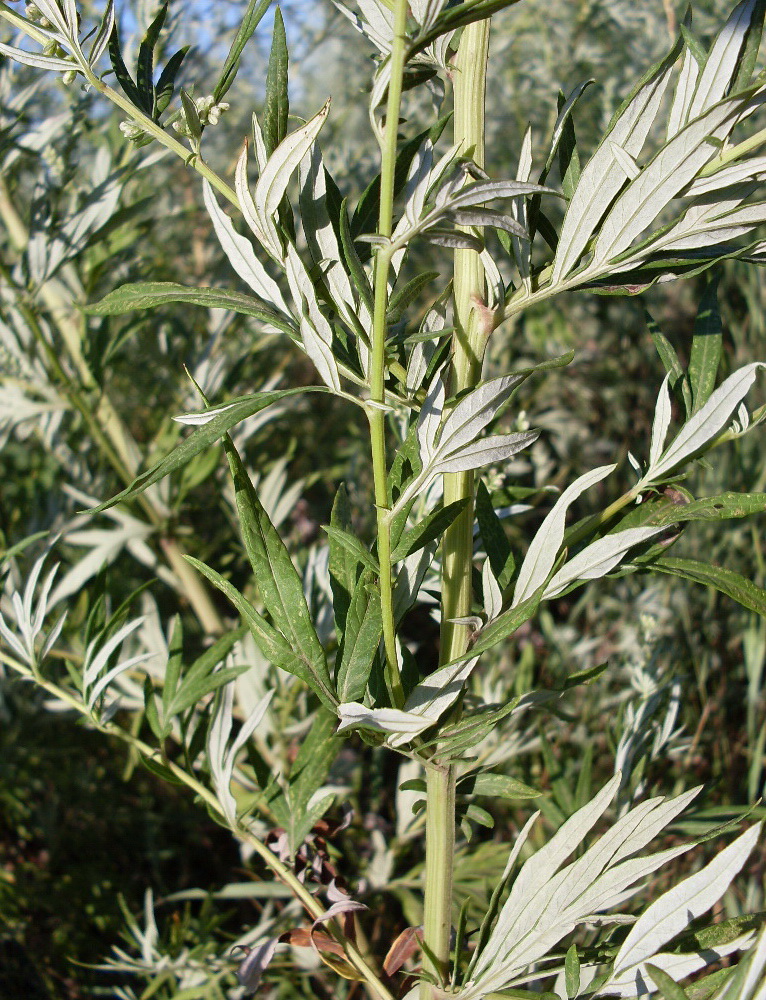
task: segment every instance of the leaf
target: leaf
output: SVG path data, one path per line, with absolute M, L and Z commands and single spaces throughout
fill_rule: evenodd
M 646 324 L 656 349 L 666 371 L 670 377 L 669 382 L 670 387 L 675 390 L 680 383 L 687 419 L 691 414 L 691 408 L 692 402 L 691 393 L 684 370 L 672 345 L 651 315 L 645 310 Z
M 110 36 L 114 28 L 115 21 L 114 0 L 108 0 L 97 31 L 92 44 L 88 58 L 88 62 L 91 67 L 95 66 L 100 59 L 107 47 Z
M 109 39 L 109 54 L 113 70 L 120 86 L 128 98 L 136 105 L 147 113 L 151 115 L 152 107 L 144 107 L 141 96 L 124 62 L 121 52 L 117 24 L 115 24 Z
M 668 387 L 671 377 L 669 373 L 663 381 L 659 391 L 655 408 L 650 445 L 649 462 L 650 467 L 658 461 L 662 452 L 666 439 L 672 416 L 672 410 Z
M 582 475 L 563 492 L 545 519 L 532 540 L 518 575 L 512 605 L 514 607 L 524 602 L 546 581 L 552 569 L 563 541 L 566 516 L 569 507 L 585 491 L 608 476 L 617 466 L 609 465 L 600 467 Z
M 689 110 L 696 86 L 699 74 L 699 64 L 690 47 L 686 46 L 681 70 L 676 85 L 673 101 L 668 118 L 666 138 L 670 140 L 687 123 L 689 116 Z
M 289 111 L 288 82 L 288 54 L 285 30 L 281 9 L 277 6 L 275 10 L 272 43 L 266 78 L 266 90 L 262 120 L 262 128 L 267 154 L 271 155 L 286 136 Z
M 336 686 L 339 700 L 343 702 L 360 700 L 364 695 L 375 656 L 381 640 L 383 627 L 380 598 L 380 589 L 373 574 L 368 570 L 358 579 L 346 617 L 342 643 L 336 675 Z
M 183 635 L 182 620 L 180 615 L 175 615 L 173 622 L 173 629 L 170 640 L 162 692 L 163 714 L 165 720 L 169 719 L 169 709 L 177 688 L 183 663 Z
M 615 959 L 613 976 L 650 958 L 667 942 L 671 940 L 693 920 L 705 912 L 718 901 L 742 867 L 756 844 L 761 828 L 759 824 L 750 828 L 715 857 L 705 868 L 686 879 L 658 898 L 641 915 L 622 944 Z
M 170 57 L 162 71 L 155 87 L 154 108 L 154 116 L 157 120 L 168 106 L 174 94 L 176 78 L 184 59 L 189 51 L 190 46 L 184 46 Z
M 689 419 L 668 448 L 664 452 L 657 462 L 652 464 L 642 479 L 641 484 L 655 481 L 673 471 L 683 462 L 687 461 L 711 443 L 726 426 L 736 409 L 755 381 L 759 369 L 766 367 L 765 362 L 755 362 L 741 368 L 730 376 L 712 394 L 702 408 Z
M 373 309 L 373 295 L 368 276 L 363 267 L 352 238 L 347 209 L 347 200 L 343 198 L 339 219 L 339 224 L 342 249 L 347 268 L 361 301 L 371 315 Z
M 593 542 L 568 561 L 552 578 L 544 590 L 543 599 L 551 599 L 559 595 L 573 583 L 601 578 L 618 565 L 629 550 L 663 531 L 663 527 L 639 527 L 611 533 Z
M 154 51 L 168 11 L 168 0 L 161 4 L 156 16 L 150 24 L 140 44 L 137 58 L 136 71 L 136 85 L 140 100 L 140 105 L 148 114 L 153 116 L 155 105 L 155 95 L 153 75 L 154 65 Z M 195 107 L 193 116 L 197 117 Z M 187 116 L 187 121 L 193 127 Z
M 516 838 L 502 876 L 493 891 L 487 911 L 482 921 L 474 952 L 468 967 L 465 978 L 469 982 L 472 978 L 475 965 L 485 948 L 497 916 L 500 910 L 500 900 L 506 889 L 515 864 L 528 837 L 530 831 L 540 814 L 539 810 L 531 815 Z
M 315 799 L 327 778 L 332 764 L 343 745 L 334 735 L 336 719 L 335 711 L 320 708 L 317 712 L 309 732 L 301 742 L 299 751 L 290 772 L 288 787 L 288 796 L 290 812 L 290 833 L 291 851 L 295 852 L 332 802 L 334 795 L 330 794 Z
M 745 517 L 760 513 L 766 510 L 766 493 L 741 494 L 729 492 L 722 494 L 696 499 L 687 499 L 683 496 L 680 503 L 671 494 L 658 501 L 647 501 L 634 508 L 628 515 L 619 522 L 618 528 L 646 525 L 668 526 L 691 521 L 715 521 Z
M 691 847 L 687 844 L 646 856 L 637 856 L 689 803 L 701 790 L 696 788 L 671 800 L 656 798 L 640 803 L 613 823 L 606 833 L 566 866 L 561 866 L 584 840 L 604 813 L 619 788 L 621 776 L 618 772 L 592 800 L 572 815 L 548 842 L 527 860 L 516 878 L 491 934 L 473 969 L 471 983 L 461 994 L 463 1000 L 476 1000 L 513 982 L 521 971 L 550 953 L 557 943 L 584 921 L 623 902 L 647 876 Z
M 269 158 L 262 171 L 255 188 L 253 198 L 262 220 L 269 220 L 276 212 L 283 197 L 292 174 L 309 150 L 326 120 L 329 113 L 330 105 L 329 100 L 312 119 L 284 139 Z
M 574 942 L 568 950 L 565 959 L 565 985 L 568 997 L 572 998 L 576 997 L 580 989 L 580 963 L 577 951 L 577 947 Z
M 248 6 L 224 64 L 213 92 L 214 102 L 219 103 L 228 91 L 235 79 L 239 66 L 240 57 L 247 43 L 270 6 L 271 0 L 250 0 Z
M 476 795 L 508 799 L 530 799 L 540 797 L 541 792 L 518 780 L 507 775 L 490 773 L 480 773 L 465 779 L 461 779 L 461 786 L 463 780 L 472 781 L 471 793 Z
M 694 119 L 666 144 L 617 198 L 609 210 L 600 228 L 593 255 L 592 268 L 601 268 L 627 250 L 633 242 L 658 216 L 673 198 L 690 183 L 699 171 L 716 153 L 716 146 L 709 141 L 711 137 L 721 139 L 727 135 L 746 108 L 748 94 L 715 105 L 699 117 Z
M 742 0 L 733 11 L 719 33 L 702 68 L 689 109 L 688 118 L 693 119 L 724 98 L 740 68 L 740 56 L 747 40 L 754 12 L 758 5 L 755 0 Z
M 236 399 L 230 403 L 199 415 L 202 425 L 171 452 L 150 469 L 140 475 L 124 490 L 109 500 L 92 509 L 89 513 L 99 513 L 117 504 L 134 497 L 188 462 L 195 456 L 215 442 L 239 422 L 259 412 L 278 400 L 308 391 L 327 391 L 324 387 L 317 386 L 287 390 L 278 390 L 254 394 Z
M 180 94 L 185 120 L 191 135 L 192 139 L 198 142 L 201 137 L 202 131 L 202 126 L 195 102 L 182 87 Z
M 243 540 L 263 602 L 273 621 L 296 655 L 304 664 L 312 679 L 311 686 L 325 704 L 333 708 L 336 702 L 325 654 L 314 627 L 304 593 L 302 580 L 294 566 L 287 549 L 264 509 L 235 447 L 227 435 L 224 443 L 234 484 L 236 506 Z
M 714 389 L 722 352 L 723 331 L 717 296 L 718 276 L 708 282 L 700 302 L 694 328 L 688 371 L 693 400 L 692 413 L 696 413 L 708 400 Z
M 513 634 L 517 629 L 534 615 L 542 598 L 542 588 L 540 588 L 524 600 L 499 616 L 493 621 L 479 630 L 469 651 L 470 655 L 476 655 L 487 650 Z
M 350 532 L 331 524 L 323 528 L 331 538 L 354 556 L 357 561 L 376 574 L 380 574 L 380 568 L 377 560 L 356 536 Z
M 654 965 L 647 963 L 645 968 L 658 988 L 663 1000 L 689 1000 L 688 995 L 666 972 Z
M 747 578 L 729 569 L 694 560 L 668 557 L 662 557 L 652 561 L 650 565 L 653 570 L 680 577 L 714 588 L 730 597 L 746 608 L 766 617 L 766 591 Z
M 465 226 L 490 227 L 502 230 L 511 234 L 522 240 L 529 241 L 529 234 L 523 226 L 509 215 L 489 209 L 477 208 L 473 209 L 460 209 L 452 213 L 457 224 Z
M 122 315 L 135 310 L 158 307 L 172 302 L 182 302 L 206 308 L 219 308 L 255 317 L 265 323 L 276 327 L 294 338 L 296 331 L 290 322 L 251 296 L 225 289 L 186 286 L 170 282 L 140 282 L 124 285 L 109 293 L 98 302 L 85 306 L 83 310 L 87 315 Z
M 625 176 L 613 153 L 612 142 L 634 158 L 639 155 L 659 110 L 663 96 L 669 82 L 672 68 L 681 48 L 677 44 L 668 56 L 648 71 L 616 114 L 600 144 L 582 171 L 578 184 L 569 204 L 561 230 L 550 283 L 556 285 L 569 274 L 584 251 L 599 222 L 624 184 Z
M 400 561 L 422 548 L 430 542 L 439 538 L 469 504 L 469 500 L 464 498 L 453 502 L 444 507 L 440 507 L 430 513 L 416 526 L 404 533 L 393 552 L 391 556 L 392 563 Z
M 403 709 L 381 708 L 369 708 L 356 701 L 338 705 L 338 714 L 341 720 L 338 732 L 351 728 L 363 728 L 388 734 L 388 744 L 393 748 L 399 748 L 409 743 L 424 731 L 437 723 L 440 717 L 459 697 L 465 682 L 478 661 L 478 657 L 473 657 L 467 661 L 456 661 L 434 672 L 416 686 L 407 699 Z
M 466 249 L 481 253 L 484 249 L 484 243 L 480 238 L 471 234 L 449 230 L 430 229 L 424 233 L 424 238 L 434 245 L 450 249 Z
M 284 314 L 290 314 L 278 284 L 273 280 L 257 257 L 249 240 L 237 233 L 230 219 L 220 207 L 209 183 L 205 178 L 203 182 L 203 195 L 205 206 L 211 218 L 218 239 L 225 254 L 236 274 L 244 281 L 262 298 Z M 241 169 L 246 169 L 246 147 L 237 166 L 238 190 L 240 197 L 249 196 L 249 190 L 242 186 L 244 182 L 240 174 L 240 164 L 244 161 L 245 166 Z M 254 232 L 268 251 L 268 238 L 257 228 Z M 243 212 L 248 222 L 252 221 L 243 202 Z M 277 327 L 284 329 L 284 318 Z
M 235 587 L 214 570 L 195 558 L 187 555 L 186 560 L 225 595 L 239 612 L 244 622 L 250 630 L 257 645 L 265 657 L 278 668 L 296 676 L 309 686 L 313 684 L 313 678 L 305 664 L 293 651 L 283 636 L 270 624 L 265 619 Z
M 394 292 L 389 299 L 386 315 L 387 324 L 392 325 L 397 324 L 411 303 L 416 300 L 424 288 L 435 279 L 439 277 L 439 271 L 422 271 L 409 280 L 404 286 Z
M 505 590 L 513 574 L 515 563 L 511 547 L 500 519 L 495 511 L 489 492 L 481 479 L 478 485 L 476 499 L 476 515 L 483 543 L 491 568 L 501 590 Z
M 333 607 L 338 643 L 342 641 L 346 618 L 361 566 L 363 562 L 353 549 L 339 540 L 347 535 L 353 538 L 351 512 L 348 494 L 345 484 L 340 483 L 333 504 L 331 516 L 331 527 L 341 535 L 329 534 L 329 556 L 328 569 L 333 597 Z
M 172 695 L 165 714 L 166 721 L 196 704 L 204 697 L 241 674 L 250 669 L 249 665 L 242 665 L 216 670 L 217 666 L 223 662 L 233 647 L 243 636 L 245 628 L 232 630 L 220 638 L 198 658 L 194 662 Z M 163 702 L 165 699 L 165 692 L 163 688 Z

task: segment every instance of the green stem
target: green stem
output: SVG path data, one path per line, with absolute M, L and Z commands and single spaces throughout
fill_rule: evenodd
M 445 987 L 449 981 L 454 857 L 455 845 L 455 766 L 428 765 L 426 772 L 427 795 L 426 832 L 426 858 L 424 876 L 424 930 L 423 969 Z M 423 981 L 420 992 L 421 1000 L 432 1000 L 433 994 L 430 983 Z
M 392 704 L 400 708 L 405 701 L 399 673 L 396 650 L 391 551 L 390 495 L 386 454 L 385 411 L 386 348 L 388 291 L 388 280 L 391 262 L 391 248 L 383 245 L 375 257 L 373 327 L 371 345 L 369 419 L 376 510 L 378 555 L 381 571 L 380 581 L 384 647 L 386 656 L 386 680 Z M 394 34 L 390 59 L 391 76 L 389 84 L 385 127 L 381 144 L 381 172 L 378 235 L 389 239 L 393 230 L 394 183 L 397 148 L 397 137 L 406 49 L 407 0 L 394 0 Z
M 426 855 L 424 913 L 424 969 L 444 985 L 448 980 L 452 907 L 452 887 L 455 839 L 455 767 L 431 764 L 427 774 Z M 450 662 L 465 652 L 469 641 L 469 627 L 455 623 L 452 619 L 470 616 L 472 601 L 473 512 L 474 478 L 472 471 L 444 475 L 444 505 L 463 499 L 470 501 L 466 509 L 445 534 L 442 551 L 442 616 L 440 656 L 442 663 Z M 476 384 L 480 378 L 483 356 L 490 330 L 482 322 L 476 305 L 484 302 L 485 288 L 484 272 L 478 253 L 470 250 L 456 250 L 454 266 L 454 296 L 455 330 L 452 341 L 453 354 L 450 393 L 454 395 Z M 484 162 L 484 108 L 489 37 L 489 20 L 483 20 L 466 26 L 461 37 L 455 66 L 454 117 L 455 142 L 460 144 L 462 154 L 471 157 L 481 167 Z M 421 1000 L 430 1000 L 433 988 L 426 982 L 421 985 Z

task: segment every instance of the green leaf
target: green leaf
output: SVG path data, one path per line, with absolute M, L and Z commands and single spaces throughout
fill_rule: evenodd
M 136 310 L 156 307 L 175 302 L 182 302 L 208 308 L 220 308 L 254 317 L 281 330 L 292 337 L 296 337 L 296 330 L 285 317 L 271 309 L 255 297 L 227 289 L 185 286 L 171 282 L 138 282 L 124 285 L 108 294 L 98 302 L 84 307 L 84 312 L 90 315 L 120 315 Z
M 227 435 L 224 442 L 235 490 L 235 501 L 243 540 L 263 602 L 274 623 L 312 678 L 311 686 L 326 705 L 333 707 L 336 703 L 324 650 L 314 627 L 304 593 L 302 580 L 295 567 L 287 549 L 264 509 L 235 447 Z
M 476 499 L 476 514 L 482 540 L 489 559 L 491 568 L 501 590 L 505 590 L 509 584 L 515 569 L 515 562 L 511 547 L 502 524 L 495 511 L 490 494 L 484 482 L 480 480 L 478 485 Z
M 157 120 L 167 108 L 174 94 L 176 77 L 190 46 L 184 46 L 170 57 L 162 71 L 155 87 L 154 108 L 153 117 Z
M 201 138 L 202 132 L 202 124 L 194 101 L 186 91 L 182 88 L 180 93 L 184 116 L 192 138 L 197 142 Z
M 360 298 L 371 314 L 374 307 L 372 289 L 366 272 L 363 267 L 352 238 L 348 214 L 347 199 L 343 198 L 339 215 L 339 230 L 342 250 L 347 270 Z
M 679 385 L 685 406 L 686 418 L 692 415 L 692 396 L 687 377 L 676 352 L 672 345 L 652 316 L 645 310 L 644 314 L 648 329 L 666 372 L 670 375 L 669 384 L 671 390 L 678 391 Z
M 267 72 L 265 101 L 262 119 L 262 130 L 267 153 L 270 156 L 282 140 L 286 137 L 289 111 L 288 84 L 288 52 L 283 17 L 278 5 L 275 9 L 272 44 Z
M 430 542 L 440 537 L 470 503 L 467 498 L 462 498 L 449 504 L 445 507 L 440 507 L 433 511 L 414 527 L 403 534 L 391 556 L 392 562 L 404 560 L 408 556 L 422 548 Z
M 117 27 L 116 23 L 109 39 L 109 54 L 112 67 L 120 87 L 131 102 L 151 114 L 152 108 L 144 108 L 141 99 L 139 92 L 124 62 L 121 52 Z
M 425 271 L 416 275 L 402 287 L 394 292 L 389 301 L 386 316 L 387 325 L 393 325 L 399 322 L 407 308 L 418 296 L 426 285 L 439 277 L 439 272 L 433 271 Z
M 155 758 L 140 753 L 139 756 L 142 763 L 146 768 L 150 772 L 164 781 L 174 785 L 182 785 L 185 783 L 177 777 L 168 767 Z
M 219 78 L 213 92 L 214 102 L 218 104 L 228 91 L 235 79 L 239 66 L 240 57 L 247 43 L 270 6 L 271 0 L 250 0 L 248 6 L 224 64 Z
M 157 700 L 153 681 L 151 677 L 147 674 L 144 679 L 143 688 L 144 710 L 144 714 L 155 737 L 160 741 L 164 740 L 168 734 L 165 726 L 159 717 L 157 706 Z
M 368 570 L 359 578 L 355 588 L 346 619 L 336 683 L 338 698 L 341 703 L 362 700 L 370 673 L 379 645 L 383 630 L 379 586 L 375 581 L 375 574 Z
M 345 549 L 361 563 L 376 574 L 380 574 L 380 568 L 377 560 L 356 536 L 348 531 L 330 524 L 323 527 L 328 536 L 340 546 Z
M 645 502 L 632 510 L 626 517 L 621 520 L 614 530 L 622 530 L 626 527 L 671 525 L 689 521 L 714 521 L 740 518 L 763 512 L 766 508 L 766 493 L 741 494 L 730 492 L 680 503 L 675 499 L 666 497 L 660 500 Z M 683 498 L 683 493 L 675 487 L 674 493 Z
M 480 773 L 469 777 L 472 782 L 472 794 L 496 798 L 513 799 L 528 799 L 540 797 L 541 792 L 512 777 L 506 775 L 493 773 Z
M 198 702 L 206 695 L 216 690 L 235 677 L 249 669 L 247 664 L 215 671 L 215 667 L 224 660 L 236 642 L 241 639 L 246 629 L 244 628 L 232 630 L 220 638 L 194 662 L 169 703 L 166 719 L 170 718 L 183 712 Z
M 723 341 L 722 321 L 718 305 L 717 290 L 720 273 L 709 281 L 701 299 L 695 323 L 688 370 L 693 402 L 692 413 L 696 413 L 707 401 L 715 388 L 716 378 L 722 355 Z
M 435 144 L 449 121 L 451 115 L 446 115 L 439 119 L 433 126 L 402 145 L 398 153 L 395 167 L 394 188 L 395 196 L 404 188 L 412 161 L 426 138 L 430 139 Z M 380 174 L 370 182 L 360 198 L 351 221 L 350 230 L 355 239 L 361 235 L 376 232 L 380 195 Z M 364 261 L 369 257 L 371 251 L 368 247 Z
M 565 972 L 565 986 L 568 998 L 572 998 L 576 997 L 580 989 L 580 963 L 576 944 L 572 943 L 566 954 L 564 970 Z
M 742 967 L 742 962 L 735 968 L 731 967 L 719 970 L 689 985 L 686 989 L 688 1000 L 710 1000 L 719 993 L 723 985 Z
M 747 30 L 747 38 L 744 46 L 739 55 L 738 66 L 731 85 L 732 92 L 744 89 L 750 84 L 756 65 L 762 38 L 766 5 L 763 0 L 758 0 Z
M 194 684 L 183 684 L 171 706 L 171 711 L 173 715 L 179 714 L 198 702 L 208 694 L 215 691 L 250 669 L 248 663 L 225 668 L 198 678 Z
M 180 615 L 175 615 L 173 623 L 173 629 L 170 640 L 168 659 L 166 667 L 162 693 L 163 715 L 165 723 L 171 716 L 170 707 L 177 689 L 183 662 L 183 627 Z
M 517 629 L 534 615 L 540 603 L 545 584 L 515 607 L 503 613 L 492 622 L 479 631 L 475 642 L 471 647 L 465 658 L 471 657 L 483 652 L 499 643 L 514 633 Z
M 492 14 L 513 6 L 519 0 L 464 0 L 464 2 L 454 6 L 449 5 L 441 13 L 429 30 L 421 32 L 410 46 L 408 52 L 408 59 L 422 51 L 438 38 L 448 32 L 475 22 L 489 18 Z
M 572 115 L 570 113 L 564 122 L 558 148 L 559 169 L 561 178 L 562 188 L 565 198 L 570 201 L 579 181 L 581 170 Z M 561 91 L 558 98 L 558 109 L 560 114 L 566 102 L 564 95 Z
M 466 809 L 465 816 L 474 822 L 486 828 L 490 829 L 494 829 L 494 819 L 488 811 L 478 806 L 474 803 L 470 803 Z
M 649 564 L 650 569 L 687 579 L 712 587 L 732 598 L 744 607 L 766 617 L 766 591 L 745 577 L 731 570 L 690 559 L 662 557 Z
M 131 485 L 114 497 L 93 509 L 90 513 L 98 513 L 135 496 L 188 462 L 192 458 L 218 440 L 232 427 L 249 416 L 259 412 L 279 399 L 307 391 L 327 391 L 324 386 L 258 393 L 239 398 L 216 410 L 214 416 L 200 427 L 157 464 L 136 478 Z
M 187 555 L 186 560 L 225 595 L 239 612 L 261 651 L 275 666 L 296 676 L 309 686 L 313 686 L 313 677 L 302 660 L 295 654 L 285 639 L 250 603 L 235 587 L 214 570 L 195 558 Z
M 658 988 L 662 997 L 666 1000 L 690 1000 L 684 989 L 676 983 L 668 973 L 653 964 L 647 962 L 645 967 L 654 983 Z
M 156 16 L 149 26 L 139 48 L 136 69 L 136 83 L 142 109 L 153 116 L 155 105 L 155 93 L 153 76 L 154 68 L 154 51 L 168 11 L 168 0 L 162 3 Z
M 340 536 L 329 535 L 329 559 L 328 568 L 333 599 L 333 608 L 338 642 L 342 640 L 348 611 L 362 562 L 354 552 L 339 541 L 339 537 L 351 534 L 352 525 L 350 504 L 345 484 L 341 482 L 336 493 L 331 514 L 331 527 L 336 531 L 341 532 Z
M 291 851 L 295 852 L 318 820 L 331 805 L 335 795 L 323 796 L 312 808 L 308 808 L 310 800 L 326 781 L 329 771 L 343 744 L 334 734 L 337 723 L 337 717 L 334 711 L 319 709 L 311 728 L 303 741 L 290 773 L 288 791 L 290 818 L 289 836 Z

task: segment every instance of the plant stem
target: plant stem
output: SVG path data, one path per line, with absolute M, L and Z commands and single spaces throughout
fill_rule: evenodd
M 374 304 L 370 370 L 370 406 L 367 411 L 370 429 L 375 501 L 377 514 L 377 538 L 380 578 L 383 635 L 386 658 L 386 681 L 392 704 L 400 708 L 404 702 L 396 651 L 391 558 L 390 495 L 386 454 L 385 418 L 386 338 L 387 330 L 388 280 L 391 262 L 391 247 L 381 246 L 376 254 L 374 272 Z M 406 49 L 407 0 L 394 0 L 394 34 L 390 59 L 390 74 L 385 127 L 381 144 L 381 172 L 378 235 L 389 238 L 393 230 L 394 183 L 397 148 L 397 137 Z
M 437 765 L 433 763 L 427 771 L 427 799 L 424 922 L 424 970 L 446 985 L 449 969 L 453 871 L 455 840 L 455 769 L 453 765 Z M 444 505 L 466 498 L 470 503 L 445 534 L 442 551 L 442 615 L 440 660 L 443 664 L 449 662 L 466 652 L 469 639 L 468 626 L 455 624 L 452 619 L 470 616 L 472 600 L 473 513 L 474 477 L 472 471 L 444 475 Z M 483 268 L 478 254 L 471 250 L 456 250 L 454 266 L 454 295 L 455 331 L 452 342 L 453 354 L 450 394 L 454 395 L 476 384 L 480 377 L 483 357 L 489 332 L 475 307 L 484 300 L 485 286 Z M 455 73 L 455 142 L 460 144 L 462 154 L 473 158 L 480 167 L 484 161 L 484 107 L 489 36 L 489 19 L 471 24 L 464 29 L 457 54 Z M 421 1000 L 431 1000 L 431 985 L 424 981 L 421 986 Z

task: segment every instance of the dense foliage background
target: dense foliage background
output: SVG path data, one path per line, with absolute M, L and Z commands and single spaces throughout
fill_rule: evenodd
M 197 178 L 169 157 L 147 166 L 155 149 L 134 149 L 119 130 L 120 117 L 79 87 L 2 61 L 0 65 L 0 485 L 0 556 L 36 532 L 46 533 L 22 555 L 25 567 L 43 551 L 49 533 L 59 533 L 54 598 L 86 635 L 100 597 L 112 609 L 164 572 L 134 599 L 159 658 L 170 640 L 166 623 L 180 614 L 188 658 L 201 654 L 203 630 L 189 602 L 173 587 L 165 562 L 171 537 L 245 589 L 249 572 L 237 531 L 221 450 L 215 448 L 157 491 L 155 518 L 112 511 L 87 525 L 77 512 L 124 486 L 56 365 L 78 367 L 75 359 L 45 354 L 46 334 L 63 335 L 54 302 L 32 296 L 34 254 L 19 267 L 19 231 L 38 239 L 59 231 L 63 249 L 55 278 L 73 302 L 92 302 L 131 279 L 228 284 L 232 278 L 201 204 Z M 188 796 L 147 772 L 125 749 L 72 724 L 45 696 L 0 674 L 0 997 L 217 997 L 231 980 L 231 945 L 249 929 L 278 925 L 290 908 L 279 889 Z M 508 737 L 501 729 L 481 747 L 486 760 L 542 790 L 541 808 L 553 827 L 582 804 L 612 771 L 618 749 L 642 760 L 631 781 L 666 795 L 705 781 L 703 813 L 723 818 L 762 795 L 765 733 L 766 622 L 711 590 L 631 575 L 594 601 L 588 588 L 550 605 L 495 658 L 480 682 L 500 699 L 525 690 L 532 677 L 555 679 L 609 660 L 614 669 L 573 693 L 561 717 Z M 662 366 L 651 342 L 646 309 L 684 358 L 708 276 L 658 286 L 640 299 L 575 295 L 535 310 L 493 337 L 494 364 L 536 362 L 573 349 L 577 364 L 522 387 L 524 408 L 544 436 L 513 468 L 514 484 L 538 488 L 513 524 L 521 539 L 540 520 L 541 486 L 559 486 L 627 449 L 637 435 L 648 438 Z M 589 150 L 638 71 L 665 50 L 683 12 L 669 0 L 528 0 L 497 18 L 491 60 L 488 161 L 493 176 L 513 175 L 524 128 L 547 134 L 556 118 L 555 92 L 595 77 L 576 114 L 577 139 Z M 108 399 L 140 450 L 136 466 L 144 468 L 170 447 L 181 431 L 168 418 L 196 405 L 184 365 L 214 399 L 312 379 L 307 361 L 282 338 L 257 335 L 248 318 L 170 305 L 122 318 L 90 317 L 84 359 L 95 380 L 82 389 L 88 408 Z M 264 489 L 274 520 L 286 528 L 294 558 L 305 568 L 322 562 L 334 489 L 347 480 L 356 524 L 371 519 L 365 435 L 349 408 L 318 394 L 279 412 L 279 423 L 255 418 L 237 430 L 237 442 Z M 412 773 L 361 742 L 326 764 L 338 822 L 345 802 L 353 808 L 353 823 L 334 837 L 327 863 L 343 855 L 345 880 L 386 903 L 363 928 L 381 954 L 400 931 L 420 923 L 417 792 L 397 790 Z M 292 60 L 293 108 L 307 117 L 331 94 L 333 107 L 322 145 L 342 190 L 359 193 L 377 168 L 362 91 L 369 77 L 369 52 L 332 4 L 283 3 Z M 505 841 L 527 816 L 522 802 L 468 810 L 456 870 L 457 903 L 476 899 L 475 920 L 505 865 Z M 190 44 L 181 79 L 212 84 L 244 4 L 232 1 L 173 5 L 163 60 Z M 733 262 L 715 274 L 724 329 L 725 374 L 766 351 L 764 297 L 760 273 Z M 267 19 L 250 45 L 221 123 L 211 133 L 206 157 L 229 174 L 262 94 L 271 25 Z M 752 521 L 688 528 L 677 551 L 700 553 L 766 585 L 761 516 Z M 720 453 L 696 473 L 707 491 L 766 491 L 766 465 L 755 435 Z M 293 761 L 305 735 L 306 698 L 292 689 L 259 737 L 263 753 Z M 330 987 L 305 948 L 302 971 L 277 958 L 267 981 L 275 998 L 329 996 Z M 761 854 L 725 899 L 728 916 L 763 909 L 764 873 Z M 273 679 L 253 644 L 241 640 L 238 656 L 255 668 L 236 682 L 243 711 Z M 123 11 L 124 50 L 131 55 L 155 10 L 144 0 Z M 110 205 L 110 219 L 64 231 L 74 211 L 91 203 L 94 187 Z M 694 30 L 703 38 L 730 10 L 727 0 L 698 2 Z M 434 626 L 425 606 L 407 624 L 415 647 Z M 510 504 L 525 500 L 497 475 L 486 484 Z M 226 620 L 231 613 L 221 595 L 211 597 L 214 613 Z M 28 333 L 23 355 L 12 347 L 19 327 Z M 126 723 L 143 727 L 138 698 Z M 406 115 L 429 117 L 413 98 Z M 627 460 L 620 465 L 626 487 L 633 473 Z

